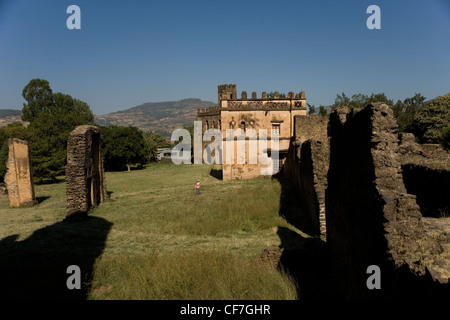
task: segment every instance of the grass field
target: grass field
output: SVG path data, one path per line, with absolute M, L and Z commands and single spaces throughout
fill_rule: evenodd
M 91 211 L 87 219 L 77 222 L 63 222 L 65 215 L 65 183 L 62 177 L 59 183 L 36 185 L 36 194 L 39 204 L 31 208 L 10 209 L 7 196 L 0 197 L 0 276 L 2 284 L 0 297 L 17 297 L 106 299 L 297 299 L 297 291 L 293 279 L 287 274 L 261 262 L 257 258 L 266 247 L 281 245 L 289 239 L 280 239 L 280 229 L 307 239 L 308 235 L 297 229 L 280 215 L 288 216 L 294 211 L 298 212 L 298 207 L 293 198 L 283 197 L 287 191 L 278 180 L 264 177 L 250 180 L 226 181 L 216 178 L 220 168 L 206 165 L 187 165 L 159 164 L 129 172 L 107 172 L 106 177 L 110 199 Z M 66 284 L 69 275 L 65 269 L 72 264 L 78 265 L 83 275 L 83 290 L 68 290 Z M 197 179 L 201 181 L 201 195 L 196 197 L 194 186 Z

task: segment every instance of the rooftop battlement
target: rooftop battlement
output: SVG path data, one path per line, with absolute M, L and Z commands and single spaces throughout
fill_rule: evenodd
M 220 115 L 220 110 L 221 110 L 219 106 L 213 106 L 213 107 L 198 109 L 197 110 L 197 115 L 200 116 L 205 116 Z
M 221 101 L 226 100 L 237 100 L 235 101 L 244 100 L 290 100 L 295 99 L 302 100 L 306 100 L 304 90 L 296 94 L 294 92 L 290 92 L 285 96 L 281 96 L 277 90 L 271 95 L 267 94 L 267 92 L 262 92 L 261 96 L 259 99 L 256 92 L 252 92 L 251 98 L 249 98 L 246 91 L 241 91 L 241 97 L 239 100 L 237 93 L 235 84 L 227 84 L 223 85 L 218 85 L 218 94 L 219 106 Z
M 248 96 L 246 91 L 242 91 L 240 99 L 237 96 L 235 84 L 218 85 L 218 106 L 216 106 L 204 109 L 198 109 L 197 116 L 203 116 L 220 115 L 221 110 L 226 110 L 230 111 L 235 110 L 293 110 L 297 109 L 306 110 L 306 100 L 304 90 L 298 93 L 290 92 L 286 95 L 280 95 L 278 91 L 276 91 L 272 94 L 267 94 L 267 92 L 263 92 L 259 98 L 256 92 L 252 92 L 251 97 Z

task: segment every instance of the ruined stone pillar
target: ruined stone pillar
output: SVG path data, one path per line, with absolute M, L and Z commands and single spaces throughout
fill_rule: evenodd
M 32 166 L 30 160 L 28 142 L 19 139 L 13 138 L 8 140 L 9 154 L 7 164 L 7 172 L 5 176 L 5 182 L 7 187 L 10 203 L 10 207 L 15 207 L 32 206 L 38 203 L 35 198 L 34 185 L 32 171 Z
M 83 125 L 75 128 L 69 135 L 67 148 L 66 185 L 67 207 L 66 217 L 78 214 L 86 214 L 93 208 L 97 206 L 107 198 L 106 188 L 101 150 L 101 133 L 98 127 L 90 125 Z

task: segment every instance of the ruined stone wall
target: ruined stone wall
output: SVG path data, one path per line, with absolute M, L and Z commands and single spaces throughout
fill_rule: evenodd
M 283 174 L 293 182 L 297 189 L 303 208 L 309 216 L 312 224 L 315 235 L 326 236 L 325 199 L 325 190 L 327 186 L 327 174 L 329 162 L 329 148 L 327 132 L 328 117 L 317 116 L 307 116 L 309 117 L 296 116 L 294 119 L 295 140 L 292 140 L 286 160 L 283 169 Z
M 107 198 L 106 188 L 101 150 L 101 136 L 99 128 L 91 125 L 83 125 L 75 128 L 69 135 L 67 147 L 66 184 L 67 206 L 67 216 L 82 214 L 87 214 L 92 208 L 97 206 Z
M 328 121 L 328 117 L 324 116 L 316 115 L 309 115 L 305 117 L 299 116 L 295 116 L 294 123 L 294 136 L 295 140 L 301 143 L 309 139 L 314 138 L 320 140 L 323 144 L 328 145 L 328 136 L 327 131 Z
M 283 175 L 292 181 L 297 189 L 301 188 L 300 187 L 300 166 L 301 146 L 300 142 L 296 141 L 292 137 L 290 144 L 289 150 L 287 155 L 285 161 L 283 168 Z
M 423 216 L 440 218 L 441 217 L 450 217 L 450 154 L 439 145 L 421 144 L 416 143 L 414 135 L 410 133 L 399 134 L 400 141 L 399 150 L 401 154 L 401 160 L 403 176 L 403 180 L 408 193 L 416 195 L 417 199 L 417 203 L 420 207 L 421 212 Z
M 330 115 L 330 165 L 328 173 L 328 186 L 326 192 L 326 209 L 327 243 L 330 254 L 330 261 L 334 275 L 336 289 L 342 297 L 349 299 L 384 298 L 419 298 L 448 295 L 450 287 L 433 281 L 439 278 L 443 282 L 450 277 L 450 266 L 445 246 L 450 239 L 446 238 L 445 226 L 423 219 L 416 201 L 415 196 L 408 194 L 403 182 L 402 172 L 398 150 L 397 124 L 391 107 L 377 102 L 357 112 L 344 112 L 337 110 Z M 377 265 L 381 268 L 382 290 L 368 290 L 366 283 L 368 278 L 367 269 L 371 265 Z
M 329 153 L 328 146 L 323 144 L 319 139 L 309 139 L 302 144 L 301 149 L 301 155 L 299 169 L 300 185 L 299 192 L 301 201 L 310 218 L 313 227 L 317 235 L 326 235 L 325 199 L 325 192 L 327 185 L 327 174 L 329 163 Z
M 405 185 L 409 193 L 416 195 L 417 199 L 417 203 L 420 207 L 421 211 L 424 216 L 438 218 L 448 216 L 450 216 L 450 170 L 443 168 L 433 168 L 426 165 L 411 163 L 406 163 L 402 165 L 403 179 Z
M 30 159 L 28 143 L 19 139 L 13 138 L 8 140 L 9 153 L 7 163 L 7 172 L 5 176 L 5 181 L 8 192 L 8 196 L 10 201 L 10 207 L 14 207 L 31 206 L 37 203 L 35 196 L 32 166 Z

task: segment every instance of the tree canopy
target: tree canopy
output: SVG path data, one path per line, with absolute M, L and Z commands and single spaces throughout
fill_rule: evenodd
M 316 113 L 316 109 L 315 105 L 310 105 L 312 104 L 307 103 L 308 110 L 308 114 L 314 114 Z
M 410 126 L 411 130 L 421 143 L 443 143 L 446 132 L 445 133 L 446 128 L 450 126 L 450 93 L 436 98 L 428 102 L 417 111 Z
M 157 157 L 157 149 L 160 148 L 168 148 L 172 147 L 172 145 L 169 140 L 164 137 L 158 133 L 149 131 L 145 134 L 144 138 L 147 145 L 148 151 L 148 156 L 150 161 L 156 161 Z
M 373 92 L 370 96 L 360 93 L 351 95 L 351 98 L 343 92 L 342 95 L 337 94 L 337 96 L 335 100 L 334 107 L 341 107 L 346 106 L 350 108 L 354 108 L 359 109 L 364 107 L 371 103 L 376 102 L 383 102 L 389 105 L 393 106 L 393 100 L 388 99 L 384 93 L 380 93 L 374 94 Z
M 403 101 L 399 100 L 394 104 L 393 100 L 388 98 L 384 93 L 373 93 L 369 95 L 358 93 L 354 94 L 350 97 L 343 92 L 342 94 L 337 94 L 333 108 L 346 106 L 352 109 L 360 109 L 371 103 L 378 102 L 383 102 L 393 107 L 393 110 L 397 120 L 398 128 L 399 132 L 413 132 L 412 124 L 418 111 L 424 106 L 425 97 L 418 93 L 417 93 L 412 97 L 407 98 Z
M 48 81 L 43 79 L 32 79 L 24 88 L 22 92 L 22 96 L 28 102 L 24 104 L 22 111 L 22 120 L 32 122 L 36 116 L 40 114 L 49 112 L 50 107 L 53 103 L 53 93 L 51 89 Z
M 275 92 L 271 91 L 270 93 L 267 93 L 267 98 L 272 99 L 275 97 Z M 279 98 L 285 98 L 288 96 L 284 93 L 279 93 L 278 96 L 279 94 Z
M 101 127 L 102 137 L 102 150 L 105 170 L 111 171 L 128 169 L 128 171 L 132 165 L 144 166 L 148 161 L 148 148 L 144 138 L 143 133 L 139 128 L 131 126 L 126 127 L 112 125 Z
M 327 116 L 328 112 L 326 108 L 324 107 L 326 106 L 320 105 L 319 108 L 319 110 L 318 114 L 322 116 Z
M 67 152 L 67 141 L 69 134 L 76 126 L 86 124 L 93 124 L 94 116 L 88 104 L 63 93 L 53 93 L 47 80 L 39 79 L 33 79 L 24 88 L 22 94 L 26 102 L 22 110 L 22 120 L 30 122 L 27 130 L 30 134 L 29 139 L 30 151 L 34 172 L 34 176 L 40 179 L 48 178 L 55 180 L 56 176 L 64 174 Z

